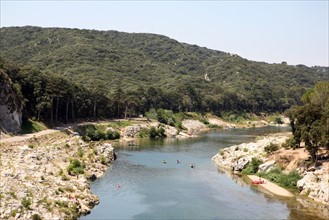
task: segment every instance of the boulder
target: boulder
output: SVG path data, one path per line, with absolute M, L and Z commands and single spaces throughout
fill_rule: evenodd
M 259 171 L 264 172 L 270 171 L 274 166 L 275 162 L 274 160 L 270 160 L 272 161 L 268 161 L 260 165 L 259 166 Z
M 127 126 L 124 131 L 123 134 L 124 137 L 128 137 L 132 138 L 136 136 L 135 135 L 142 129 L 142 126 L 140 125 L 137 125 L 133 126 Z
M 243 170 L 248 164 L 249 163 L 251 162 L 252 158 L 249 156 L 245 157 L 243 157 L 239 159 L 233 167 L 234 172 L 235 171 L 239 171 L 239 172 Z

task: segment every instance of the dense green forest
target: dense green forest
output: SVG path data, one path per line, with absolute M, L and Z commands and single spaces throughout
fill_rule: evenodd
M 0 28 L 0 41 L 1 57 L 5 60 L 4 69 L 14 82 L 20 85 L 25 105 L 24 117 L 34 117 L 51 121 L 73 121 L 77 118 L 98 117 L 123 117 L 127 115 L 137 116 L 144 113 L 150 109 L 168 109 L 174 112 L 185 111 L 211 112 L 219 116 L 228 112 L 240 114 L 251 112 L 255 113 L 266 112 L 282 112 L 293 105 L 301 104 L 300 96 L 319 81 L 329 81 L 329 67 L 309 67 L 302 65 L 292 66 L 283 62 L 279 64 L 272 64 L 250 61 L 239 56 L 194 45 L 185 44 L 161 35 L 151 34 L 136 34 L 113 31 L 103 31 L 60 28 L 45 28 L 26 26 L 24 27 Z

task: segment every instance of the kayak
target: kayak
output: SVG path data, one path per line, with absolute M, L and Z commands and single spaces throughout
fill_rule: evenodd
M 266 182 L 263 180 L 254 180 L 253 179 L 252 184 L 263 184 Z

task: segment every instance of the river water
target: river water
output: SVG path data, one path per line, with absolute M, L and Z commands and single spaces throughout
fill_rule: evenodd
M 100 204 L 95 207 L 89 215 L 80 218 L 81 220 L 92 219 L 307 219 L 315 217 L 294 199 L 283 199 L 260 192 L 252 186 L 246 184 L 240 179 L 232 178 L 217 169 L 210 159 L 221 148 L 254 140 L 259 135 L 289 131 L 287 127 L 266 127 L 260 128 L 213 131 L 202 133 L 199 137 L 180 140 L 170 139 L 140 142 L 133 146 L 124 145 L 116 148 L 117 159 L 103 177 L 97 180 L 91 184 L 91 189 L 100 199 Z M 191 169 L 190 165 L 194 163 L 195 167 Z

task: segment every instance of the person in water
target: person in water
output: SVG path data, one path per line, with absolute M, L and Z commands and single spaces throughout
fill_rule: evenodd
M 176 160 L 176 163 L 179 164 L 181 162 L 178 160 Z
M 162 163 L 166 163 L 166 160 L 162 160 Z
M 196 166 L 194 164 L 190 164 L 190 167 L 193 168 Z

